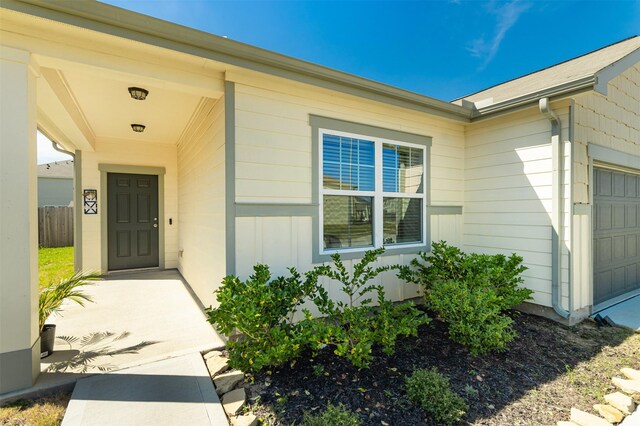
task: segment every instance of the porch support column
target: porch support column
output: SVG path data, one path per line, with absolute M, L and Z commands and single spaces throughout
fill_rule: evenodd
M 0 395 L 32 386 L 40 371 L 39 353 L 40 347 L 38 324 L 38 255 L 36 143 L 36 86 L 37 68 L 29 52 L 2 46 L 0 50 L 0 293 Z

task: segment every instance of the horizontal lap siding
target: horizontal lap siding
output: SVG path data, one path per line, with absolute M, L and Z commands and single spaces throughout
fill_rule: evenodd
M 312 159 L 309 115 L 313 114 L 434 137 L 431 157 L 432 199 L 433 204 L 462 205 L 463 173 L 461 160 L 463 153 L 463 125 L 433 118 L 427 115 L 307 86 L 305 91 L 273 80 L 266 88 L 236 83 L 236 173 L 237 179 L 236 202 L 273 203 L 311 203 L 311 163 Z
M 464 152 L 464 125 L 426 114 L 297 83 L 284 82 L 280 79 L 243 75 L 234 77 L 236 92 L 236 203 L 307 204 L 312 203 L 312 163 L 313 159 L 310 114 L 428 136 L 432 136 L 431 161 L 431 202 L 435 205 L 462 205 L 464 186 L 463 156 Z M 256 263 L 270 264 L 273 274 L 285 274 L 287 267 L 294 266 L 302 273 L 312 268 L 312 243 L 314 231 L 311 217 L 242 217 L 236 219 L 236 259 L 238 276 L 247 277 Z M 430 233 L 434 236 L 461 244 L 462 222 L 461 216 L 432 216 Z M 399 281 L 394 274 L 387 274 L 378 281 L 384 284 L 388 296 L 395 301 L 418 296 L 417 287 Z M 380 264 L 408 263 L 416 255 L 399 255 L 380 258 Z M 333 285 L 327 284 L 331 295 L 339 296 Z M 352 268 L 354 261 L 346 261 L 347 268 Z
M 480 253 L 509 255 L 515 253 L 523 257 L 528 270 L 523 273 L 524 285 L 535 291 L 534 303 L 551 306 L 551 280 L 552 272 L 551 249 L 551 224 L 553 200 L 552 150 L 550 142 L 551 130 L 550 122 L 536 110 L 532 109 L 499 118 L 478 122 L 469 126 L 466 133 L 465 162 L 465 191 L 463 237 L 466 250 Z M 566 295 L 568 288 L 568 244 L 563 249 L 563 280 Z M 563 124 L 563 138 L 567 137 L 568 109 L 556 108 Z M 568 216 L 565 217 L 564 235 L 568 235 Z M 568 197 L 563 208 L 568 211 Z M 568 160 L 564 160 L 568 176 Z M 568 146 L 564 153 L 569 159 Z M 565 185 L 565 196 L 569 186 Z
M 196 123 L 190 128 L 178 145 L 179 207 L 179 247 L 182 253 L 178 260 L 178 268 L 203 304 L 207 306 L 215 303 L 213 292 L 226 274 L 225 255 L 226 251 L 225 228 L 225 128 L 224 97 L 216 101 L 208 98 L 202 105 Z

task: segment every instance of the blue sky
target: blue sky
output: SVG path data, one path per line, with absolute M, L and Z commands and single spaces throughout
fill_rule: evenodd
M 614 1 L 461 1 L 291 1 L 139 0 L 107 0 L 111 4 L 309 61 L 444 100 L 450 100 L 579 55 L 640 33 L 640 0 Z
M 429 96 L 448 101 L 571 58 L 640 33 L 640 0 L 610 1 L 538 1 L 528 0 L 498 1 L 366 1 L 354 0 L 350 1 L 148 0 L 106 0 L 107 3 L 291 56 Z

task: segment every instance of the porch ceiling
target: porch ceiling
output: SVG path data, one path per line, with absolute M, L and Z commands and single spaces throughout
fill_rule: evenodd
M 38 93 L 41 114 L 49 118 L 44 120 L 53 124 L 67 135 L 75 133 L 79 130 L 92 146 L 97 139 L 124 139 L 157 143 L 176 144 L 192 118 L 203 96 L 177 91 L 140 76 L 110 75 L 106 71 L 102 73 L 76 70 L 63 70 L 41 67 L 41 75 L 53 91 Z M 147 99 L 142 101 L 131 98 L 127 90 L 132 86 L 146 88 L 149 92 Z M 61 114 L 50 109 L 63 107 L 77 129 L 68 129 L 70 123 L 58 123 L 54 117 Z M 144 133 L 133 132 L 131 127 L 133 123 L 146 125 Z M 52 95 L 57 96 L 57 103 L 43 97 Z M 77 147 L 77 143 L 70 141 Z
M 96 142 L 102 140 L 129 140 L 176 145 L 204 98 L 218 99 L 223 94 L 225 65 L 199 56 L 151 45 L 130 39 L 124 34 L 115 35 L 91 30 L 6 9 L 0 7 L 1 35 L 3 44 L 30 52 L 35 73 L 39 76 L 37 86 L 38 125 L 41 131 L 67 149 L 94 150 Z M 132 99 L 127 90 L 131 85 L 149 90 L 149 96 L 143 102 Z M 132 122 L 146 125 L 144 133 L 134 133 L 131 128 Z

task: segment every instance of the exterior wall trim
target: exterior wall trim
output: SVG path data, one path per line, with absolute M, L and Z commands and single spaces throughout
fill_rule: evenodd
M 427 211 L 428 215 L 463 215 L 463 206 L 428 206 Z
M 230 275 L 235 274 L 236 268 L 236 209 L 235 205 L 236 199 L 236 184 L 235 179 L 236 175 L 235 130 L 235 82 L 225 81 L 224 109 L 225 117 L 225 208 L 226 252 L 226 275 Z
M 313 217 L 314 214 L 317 214 L 318 204 L 293 204 L 241 203 L 235 204 L 235 213 L 236 217 Z
M 332 260 L 330 254 L 320 254 L 320 220 L 319 216 L 320 196 L 319 189 L 320 181 L 319 146 L 320 148 L 319 132 L 321 128 L 382 138 L 423 145 L 426 153 L 425 174 L 427 178 L 426 211 L 429 212 L 431 180 L 430 167 L 432 137 L 364 124 L 310 114 L 309 119 L 312 136 L 312 204 L 313 208 L 311 212 L 312 222 L 312 262 L 316 264 Z M 413 254 L 430 251 L 431 243 L 430 226 L 427 215 L 426 234 L 425 244 L 410 247 L 396 246 L 388 246 L 383 256 L 390 256 L 402 254 Z M 342 260 L 360 259 L 366 248 L 361 251 L 349 251 L 340 253 Z
M 588 155 L 597 163 L 606 163 L 605 166 L 609 165 L 614 167 L 619 166 L 630 169 L 630 171 L 637 173 L 640 168 L 640 156 L 638 156 L 591 143 L 588 143 Z
M 629 68 L 640 62 L 640 49 L 637 49 L 610 65 L 604 68 L 596 73 L 596 83 L 594 87 L 594 90 L 606 96 L 608 92 L 608 85 L 611 80 L 619 75 Z
M 100 212 L 101 246 L 101 270 L 104 274 L 108 272 L 108 226 L 106 206 L 107 206 L 107 173 L 120 173 L 137 174 L 158 175 L 158 194 L 159 234 L 159 269 L 165 269 L 165 215 L 164 202 L 165 198 L 164 177 L 166 173 L 165 167 L 158 167 L 127 165 L 111 164 L 106 164 L 102 163 L 97 165 L 100 172 L 100 192 L 98 196 L 99 200 L 98 208 Z
M 74 159 L 74 209 L 73 213 L 74 215 L 74 269 L 77 273 L 83 269 L 83 261 L 82 228 L 82 208 L 83 204 L 82 193 L 82 151 L 76 149 Z
M 235 213 L 236 217 L 312 217 L 317 214 L 318 204 L 304 204 L 250 203 L 237 203 L 235 206 Z M 427 206 L 427 214 L 440 216 L 445 215 L 461 215 L 463 211 L 463 206 Z

